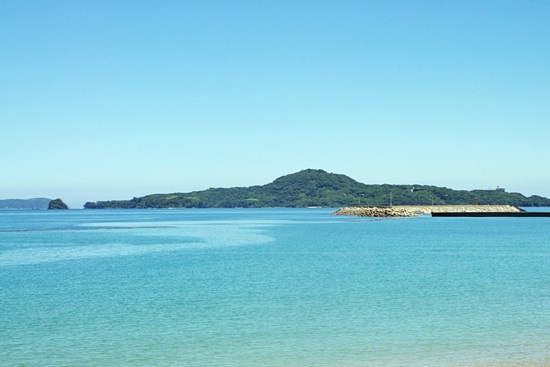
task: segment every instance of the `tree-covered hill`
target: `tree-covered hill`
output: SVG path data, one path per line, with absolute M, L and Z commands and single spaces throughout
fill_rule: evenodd
M 309 207 L 313 206 L 334 207 L 357 205 L 413 205 L 474 204 L 477 198 L 478 204 L 504 204 L 520 206 L 550 206 L 550 199 L 538 196 L 527 197 L 518 193 L 510 193 L 494 190 L 476 190 L 472 191 L 454 190 L 443 187 L 420 185 L 368 185 L 360 183 L 345 175 L 330 173 L 320 170 L 307 169 L 296 173 L 283 176 L 268 184 L 260 186 L 225 188 L 214 188 L 186 193 L 154 194 L 128 200 L 120 200 L 88 202 L 83 206 L 87 209 L 125 208 L 227 208 L 290 207 Z

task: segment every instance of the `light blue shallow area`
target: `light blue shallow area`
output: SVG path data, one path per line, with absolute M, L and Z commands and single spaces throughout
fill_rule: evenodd
M 331 216 L 328 209 L 207 209 L 199 210 L 142 210 L 0 211 L 0 366 L 13 366 L 361 366 L 550 366 L 550 218 L 439 218 L 423 217 L 385 220 Z

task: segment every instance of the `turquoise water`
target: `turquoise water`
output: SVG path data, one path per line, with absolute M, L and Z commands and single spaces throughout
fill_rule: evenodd
M 437 218 L 425 217 L 385 220 L 330 216 L 328 209 L 207 209 L 199 210 L 0 211 L 0 366 L 346 366 L 550 366 L 550 218 Z

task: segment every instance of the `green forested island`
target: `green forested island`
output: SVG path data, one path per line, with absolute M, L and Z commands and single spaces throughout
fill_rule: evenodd
M 88 202 L 84 205 L 84 209 L 177 208 L 250 208 L 273 207 L 336 207 L 360 205 L 378 206 L 385 205 L 458 205 L 473 204 L 477 201 L 480 205 L 487 204 L 503 204 L 519 206 L 550 206 L 550 199 L 539 196 L 527 197 L 518 193 L 508 193 L 501 190 L 455 190 L 443 187 L 420 185 L 393 185 L 389 184 L 373 185 L 360 183 L 345 175 L 330 173 L 320 170 L 309 169 L 283 176 L 268 184 L 260 186 L 223 188 L 214 188 L 186 193 L 154 194 L 127 200 L 119 200 Z

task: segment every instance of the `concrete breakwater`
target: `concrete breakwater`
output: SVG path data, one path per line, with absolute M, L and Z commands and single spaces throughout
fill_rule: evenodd
M 335 215 L 369 217 L 408 217 L 420 215 L 429 215 L 433 213 L 510 213 L 523 212 L 518 207 L 507 205 L 428 205 L 426 206 L 364 206 L 348 207 L 342 208 L 331 214 Z

